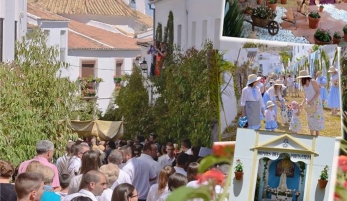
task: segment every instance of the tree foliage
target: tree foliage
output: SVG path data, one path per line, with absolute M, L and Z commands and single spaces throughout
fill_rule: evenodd
M 74 110 L 73 100 L 78 89 L 77 84 L 66 78 L 60 77 L 60 69 L 66 69 L 67 65 L 57 60 L 59 57 L 59 52 L 57 48 L 46 45 L 46 37 L 42 31 L 36 29 L 28 35 L 28 40 L 24 40 L 16 46 L 16 57 L 14 62 L 7 64 L 0 64 L 1 87 L 0 94 L 0 111 L 1 115 L 0 128 L 0 158 L 8 160 L 17 165 L 21 162 L 32 157 L 36 154 L 35 146 L 37 141 L 45 139 L 51 140 L 55 143 L 56 149 L 55 153 L 60 156 L 64 151 L 65 143 L 70 139 L 75 137 L 65 123 L 59 124 L 59 120 L 68 119 L 71 111 Z
M 162 35 L 162 24 L 160 23 L 158 23 L 156 33 L 156 40 L 158 41 L 162 41 L 163 40 Z
M 342 111 L 347 111 L 347 48 L 342 48 L 341 53 L 341 60 L 340 64 L 341 68 L 341 83 L 342 101 Z M 347 139 L 347 118 L 346 113 L 344 113 L 343 124 L 344 130 L 343 128 L 343 133 L 344 139 Z
M 131 75 L 125 78 L 126 86 L 121 88 L 119 95 L 116 99 L 116 104 L 120 107 L 116 111 L 120 113 L 124 118 L 124 127 L 126 134 L 125 134 L 127 138 L 132 139 L 139 134 L 144 134 L 148 133 L 152 125 L 149 118 L 151 117 L 150 113 L 149 97 L 146 89 L 144 86 L 144 80 L 141 73 L 142 73 L 140 69 L 135 67 Z
M 177 139 L 190 138 L 193 143 L 208 147 L 211 143 L 211 124 L 216 118 L 216 112 L 212 111 L 217 108 L 210 99 L 210 81 L 208 63 L 209 63 L 207 54 L 211 49 L 211 45 L 206 45 L 203 50 L 190 49 L 185 52 L 174 51 L 172 61 L 168 61 L 166 66 L 163 70 L 161 76 L 153 79 L 156 88 L 160 96 L 156 101 L 153 112 L 155 131 L 162 139 L 168 138 Z

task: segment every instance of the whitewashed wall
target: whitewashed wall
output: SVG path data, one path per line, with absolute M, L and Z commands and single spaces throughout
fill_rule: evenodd
M 0 18 L 4 18 L 3 25 L 4 30 L 3 35 L 3 61 L 6 62 L 12 61 L 14 59 L 15 43 L 15 21 L 17 21 L 17 38 L 20 39 L 26 34 L 27 20 L 26 8 L 27 2 L 26 0 L 0 0 Z
M 96 60 L 95 71 L 95 76 L 104 80 L 99 84 L 98 95 L 97 93 L 98 98 L 97 103 L 102 112 L 105 112 L 112 99 L 112 94 L 115 88 L 115 86 L 113 78 L 115 74 L 116 66 L 116 59 L 123 59 L 122 74 L 131 74 L 133 67 L 133 60 L 136 56 L 136 55 L 140 54 L 140 50 L 138 51 L 118 51 L 84 50 L 69 50 L 68 53 L 67 61 L 70 65 L 69 69 L 61 73 L 68 78 L 69 76 L 70 80 L 76 80 L 81 74 L 81 65 L 83 60 Z

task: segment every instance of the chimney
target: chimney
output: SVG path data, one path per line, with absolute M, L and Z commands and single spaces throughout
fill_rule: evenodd
M 146 0 L 136 0 L 136 10 L 144 14 L 146 14 Z
M 130 5 L 130 0 L 123 0 L 123 1 L 126 5 Z

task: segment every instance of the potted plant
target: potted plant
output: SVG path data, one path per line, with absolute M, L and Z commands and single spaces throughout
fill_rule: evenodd
M 264 4 L 263 3 L 263 0 L 257 0 L 257 4 L 260 5 Z
M 267 26 L 268 22 L 269 19 L 273 19 L 274 18 L 274 14 L 272 10 L 268 7 L 263 5 L 261 6 L 257 6 L 259 7 L 254 8 L 251 16 L 253 23 L 254 26 L 264 27 Z
M 241 180 L 243 176 L 244 172 L 243 174 L 243 165 L 240 160 L 241 159 L 237 159 L 236 161 L 235 172 L 234 171 L 235 175 L 235 179 L 237 180 Z
M 326 44 L 330 44 L 332 42 L 332 38 L 330 34 L 330 31 L 328 30 L 318 28 L 315 33 L 314 36 L 315 44 L 323 45 Z
M 322 5 L 320 5 L 319 10 L 319 12 L 323 12 L 324 6 Z
M 287 0 L 281 0 L 281 4 L 286 4 Z
M 320 177 L 320 179 L 318 181 L 319 187 L 323 189 L 326 187 L 328 180 L 328 168 L 327 164 L 321 172 Z
M 309 27 L 312 29 L 316 29 L 318 26 L 320 19 L 321 16 L 320 16 L 318 12 L 312 12 L 308 15 L 309 21 Z
M 276 11 L 277 3 L 277 1 L 275 0 L 269 0 L 269 2 L 267 6 L 273 11 Z
M 253 11 L 253 8 L 247 5 L 244 11 L 245 14 L 247 15 L 251 15 Z
M 341 40 L 342 36 L 341 36 L 340 32 L 334 32 L 333 39 L 333 44 L 339 44 Z
M 347 41 L 347 26 L 346 24 L 343 28 L 344 36 L 344 40 Z

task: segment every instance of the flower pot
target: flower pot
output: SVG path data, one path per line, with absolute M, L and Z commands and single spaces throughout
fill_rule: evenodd
M 343 0 L 344 3 L 347 3 L 347 0 Z
M 287 0 L 281 0 L 281 4 L 286 4 L 287 2 Z
M 333 44 L 339 44 L 341 40 L 342 39 L 333 38 Z
M 347 41 L 347 33 L 344 33 L 344 40 Z
M 323 189 L 327 187 L 326 186 L 328 182 L 328 180 L 323 180 L 319 179 L 318 182 L 319 188 Z
M 276 11 L 277 3 L 273 4 L 268 3 L 270 4 L 266 5 L 273 11 Z
M 257 4 L 259 5 L 263 4 L 263 0 L 257 0 Z M 346 1 L 347 1 L 347 0 L 346 0 Z
M 324 7 L 319 7 L 319 12 L 323 12 Z
M 314 35 L 314 38 L 315 44 L 322 45 L 324 45 L 331 44 L 332 40 L 330 36 L 330 41 L 329 42 L 325 42 L 318 40 Z
M 247 15 L 251 15 L 252 14 L 252 10 L 246 10 L 243 12 Z
M 314 29 L 316 29 L 317 28 L 319 24 L 320 18 L 313 18 L 309 16 L 308 18 L 309 20 L 309 28 Z
M 235 172 L 235 179 L 238 180 L 242 180 L 243 176 L 244 173 L 242 172 Z

